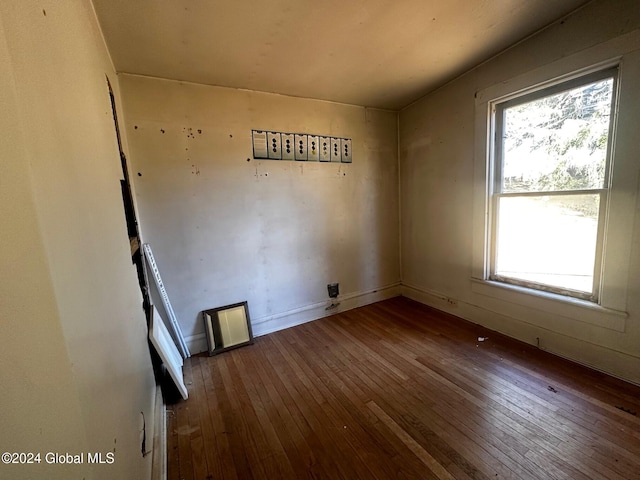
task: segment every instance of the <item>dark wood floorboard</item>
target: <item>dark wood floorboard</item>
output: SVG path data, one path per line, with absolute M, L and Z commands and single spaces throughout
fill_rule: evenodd
M 186 361 L 184 370 L 190 398 L 168 406 L 168 480 L 270 479 L 587 479 L 640 480 L 640 388 L 589 369 L 407 299 L 399 297 L 257 338 L 255 344 L 212 357 L 194 356 Z

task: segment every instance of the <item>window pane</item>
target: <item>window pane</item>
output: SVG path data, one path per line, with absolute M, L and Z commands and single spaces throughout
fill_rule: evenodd
M 613 80 L 609 78 L 533 101 L 504 109 L 502 192 L 569 190 L 603 188 L 612 96 Z
M 496 274 L 502 276 L 551 286 L 592 293 L 598 224 L 599 194 L 591 195 L 564 195 L 532 197 L 499 197 L 497 232 Z

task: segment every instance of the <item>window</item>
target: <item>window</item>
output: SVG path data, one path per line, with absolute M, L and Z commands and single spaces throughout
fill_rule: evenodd
M 637 107 L 637 92 L 640 88 L 640 53 L 638 35 L 634 33 L 587 48 L 508 78 L 496 77 L 495 82 L 475 91 L 475 138 L 473 183 L 471 301 L 480 308 L 571 336 L 582 323 L 624 333 L 634 279 L 631 274 L 635 259 L 633 254 L 638 204 L 638 179 L 640 175 L 637 126 L 640 122 L 640 111 Z
M 614 110 L 616 103 L 617 68 L 611 68 L 538 89 L 534 91 L 491 103 L 493 144 L 490 148 L 489 203 L 489 279 L 496 281 L 578 298 L 595 302 L 599 301 L 603 246 L 608 209 Z

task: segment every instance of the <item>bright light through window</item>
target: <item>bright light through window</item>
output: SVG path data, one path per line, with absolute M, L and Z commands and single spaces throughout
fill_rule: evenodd
M 607 200 L 609 143 L 616 71 L 596 73 L 495 105 L 494 185 L 492 206 L 493 224 L 492 279 L 589 299 L 597 301 L 604 213 Z

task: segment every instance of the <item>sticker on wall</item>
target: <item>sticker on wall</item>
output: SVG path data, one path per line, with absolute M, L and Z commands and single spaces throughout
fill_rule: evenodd
M 263 159 L 332 162 L 337 163 L 352 163 L 353 158 L 352 145 L 352 139 L 317 135 L 313 134 L 296 134 L 280 132 L 259 130 L 252 130 L 253 154 L 255 159 Z
M 267 143 L 267 135 L 265 131 L 252 130 L 253 150 L 253 154 L 254 158 L 259 159 L 264 159 L 268 158 Z

